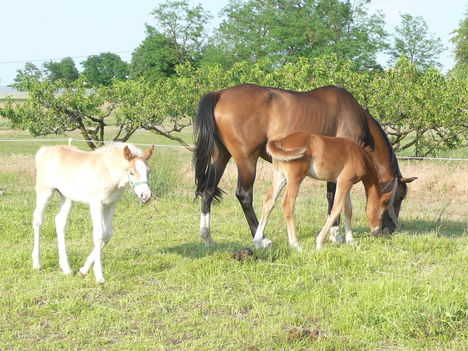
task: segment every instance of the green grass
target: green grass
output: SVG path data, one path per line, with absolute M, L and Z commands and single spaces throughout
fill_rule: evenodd
M 391 236 L 371 239 L 364 214 L 363 195 L 358 191 L 353 195 L 355 245 L 336 245 L 329 243 L 319 253 L 314 250 L 315 237 L 325 220 L 326 207 L 323 184 L 307 180 L 298 199 L 297 217 L 298 234 L 305 251 L 298 253 L 287 248 L 286 229 L 279 204 L 273 211 L 266 234 L 275 242 L 271 250 L 255 250 L 256 258 L 240 262 L 232 259 L 232 254 L 245 247 L 252 247 L 245 219 L 234 195 L 235 177 L 231 169 L 221 185 L 227 192 L 222 203 L 212 209 L 212 227 L 217 246 L 206 248 L 198 237 L 199 201 L 194 201 L 189 151 L 158 148 L 151 162 L 153 170 L 151 184 L 157 197 L 146 205 L 139 204 L 129 187 L 117 207 L 113 237 L 103 254 L 105 285 L 97 285 L 92 271 L 87 277 L 63 276 L 59 268 L 53 219 L 58 209 L 58 199 L 54 198 L 48 209 L 42 233 L 41 254 L 43 270 L 34 272 L 31 261 L 32 237 L 31 217 L 34 208 L 33 155 L 40 144 L 0 143 L 0 188 L 5 192 L 0 197 L 0 350 L 332 350 L 461 350 L 466 348 L 468 323 L 468 241 L 466 233 L 466 202 L 452 205 L 464 208 L 465 217 L 452 216 L 451 207 L 445 205 L 446 197 L 466 199 L 466 194 L 450 194 L 450 188 L 439 193 L 413 190 L 403 205 L 402 231 Z M 67 234 L 68 255 L 72 267 L 76 272 L 92 249 L 90 217 L 86 205 L 76 204 L 71 214 Z M 261 199 L 270 181 L 261 179 L 256 185 L 255 207 L 260 213 Z M 151 134 L 137 134 L 133 142 L 164 143 Z M 405 162 L 404 167 L 419 167 L 420 163 Z

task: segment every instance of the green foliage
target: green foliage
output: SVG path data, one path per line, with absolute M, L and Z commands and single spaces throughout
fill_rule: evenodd
M 25 65 L 24 69 L 19 69 L 18 68 L 16 77 L 15 77 L 13 86 L 18 89 L 21 90 L 21 82 L 25 79 L 31 78 L 40 79 L 44 76 L 43 72 L 35 65 L 33 63 L 27 62 Z
M 62 134 L 69 131 L 79 130 L 85 140 L 91 140 L 88 144 L 91 148 L 95 148 L 97 143 L 104 141 L 104 128 L 106 124 L 104 119 L 108 117 L 113 107 L 104 105 L 105 101 L 99 91 L 87 90 L 81 79 L 72 83 L 59 80 L 53 83 L 46 79 L 39 79 L 32 77 L 24 77 L 19 86 L 23 90 L 28 91 L 30 98 L 23 103 L 17 104 L 11 99 L 7 100 L 4 107 L 0 109 L 0 115 L 8 119 L 14 128 L 26 129 L 30 131 L 32 135 Z
M 54 83 L 36 78 L 25 79 L 22 88 L 30 92 L 31 101 L 18 105 L 10 101 L 0 112 L 17 127 L 28 129 L 35 135 L 67 132 L 76 129 L 80 130 L 85 139 L 104 141 L 104 129 L 107 124 L 104 120 L 114 109 L 113 122 L 118 128 L 112 140 L 127 140 L 139 127 L 176 141 L 187 147 L 187 143 L 176 135 L 183 129 L 192 124 L 200 97 L 209 91 L 217 90 L 244 83 L 249 83 L 294 90 L 305 91 L 326 85 L 338 85 L 347 88 L 357 99 L 384 126 L 396 151 L 408 150 L 411 155 L 423 156 L 466 145 L 466 97 L 468 93 L 468 83 L 466 75 L 456 70 L 446 77 L 434 68 L 421 70 L 407 59 L 400 59 L 396 66 L 386 71 L 357 71 L 352 68 L 353 62 L 341 59 L 335 53 L 314 59 L 301 58 L 296 61 L 276 67 L 270 59 L 264 59 L 254 63 L 247 61 L 234 63 L 228 70 L 221 64 L 201 65 L 197 66 L 189 62 L 175 67 L 174 75 L 153 80 L 142 78 L 137 80 L 115 81 L 108 87 L 87 91 L 80 82 L 73 86 L 58 82 Z
M 153 83 L 162 78 L 172 76 L 175 72 L 175 68 L 178 63 L 178 54 L 171 42 L 164 34 L 155 33 L 153 34 L 148 34 L 144 41 L 136 48 L 132 54 L 132 60 L 130 66 L 130 77 L 133 79 L 137 79 L 143 77 L 147 80 Z
M 52 62 L 52 61 L 44 63 L 44 68 L 49 80 L 53 83 L 59 80 L 70 83 L 76 81 L 79 77 L 79 73 L 72 58 L 68 57 L 69 58 L 64 58 L 59 62 Z
M 455 44 L 455 51 L 454 49 L 456 64 L 456 69 L 465 70 L 465 75 L 468 68 L 468 9 L 465 13 L 465 18 L 460 21 L 459 28 L 451 33 L 455 35 L 451 38 L 451 42 Z
M 401 59 L 395 67 L 384 72 L 374 71 L 355 71 L 351 69 L 352 62 L 339 60 L 335 54 L 312 60 L 303 58 L 294 63 L 289 63 L 272 70 L 270 60 L 263 60 L 257 63 L 241 62 L 233 64 L 230 69 L 224 69 L 221 64 L 197 67 L 186 66 L 179 69 L 179 79 L 185 76 L 184 85 L 194 79 L 195 89 L 186 89 L 183 99 L 187 102 L 186 109 L 191 103 L 195 106 L 200 96 L 207 91 L 216 90 L 243 83 L 249 83 L 301 91 L 305 91 L 326 85 L 338 85 L 347 88 L 357 99 L 381 123 L 387 132 L 396 151 L 409 150 L 413 155 L 422 156 L 436 153 L 446 149 L 453 149 L 466 144 L 466 104 L 465 99 L 468 94 L 468 82 L 465 74 L 455 74 L 445 77 L 437 69 L 432 68 L 422 71 L 406 59 Z M 182 104 L 180 95 L 169 104 Z
M 390 64 L 395 64 L 399 58 L 404 56 L 412 63 L 416 65 L 420 68 L 427 68 L 431 66 L 440 66 L 437 60 L 440 54 L 444 49 L 440 38 L 435 38 L 432 34 L 428 32 L 428 27 L 423 18 L 419 16 L 415 17 L 408 14 L 401 14 L 401 25 L 395 28 L 396 32 L 393 43 L 388 51 L 391 57 Z
M 230 1 L 224 12 L 226 18 L 221 24 L 211 43 L 224 53 L 226 58 L 218 62 L 225 64 L 241 61 L 249 61 L 256 62 L 266 57 L 272 60 L 276 66 L 289 62 L 295 62 L 301 57 L 316 58 L 325 54 L 335 53 L 340 59 L 346 59 L 353 62 L 352 69 L 378 67 L 376 60 L 376 53 L 385 46 L 384 42 L 386 34 L 383 28 L 384 23 L 382 14 L 371 15 L 367 14 L 366 8 L 369 1 L 365 0 L 354 2 L 334 0 L 299 1 L 293 0 L 251 0 L 247 1 Z M 207 54 L 215 53 L 217 57 L 222 56 L 215 50 L 211 49 Z
M 211 15 L 202 8 L 201 4 L 191 8 L 187 0 L 174 0 L 164 2 L 154 9 L 151 13 L 154 17 L 156 25 L 155 27 L 147 26 L 148 35 L 163 34 L 168 40 L 175 51 L 179 65 L 188 61 L 197 61 L 200 57 L 201 52 L 206 36 L 206 25 Z
M 107 86 L 111 85 L 113 80 L 123 80 L 127 79 L 129 72 L 128 64 L 121 59 L 117 54 L 107 52 L 109 53 L 102 53 L 98 55 L 89 56 L 86 60 L 81 63 L 84 68 L 82 74 L 87 86 L 93 87 L 102 86 Z
M 370 87 L 374 93 L 369 96 L 368 107 L 377 119 L 381 121 L 391 138 L 392 144 L 397 151 L 411 148 L 414 155 L 425 156 L 447 148 L 452 149 L 460 146 L 466 139 L 466 114 L 464 97 L 468 95 L 468 79 L 460 77 L 444 77 L 438 70 L 431 68 L 421 72 L 406 59 L 400 59 L 397 65 L 382 76 L 372 81 Z

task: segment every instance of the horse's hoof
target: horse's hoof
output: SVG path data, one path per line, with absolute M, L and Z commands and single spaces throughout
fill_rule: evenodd
M 210 238 L 209 239 L 205 239 L 204 242 L 205 246 L 209 248 L 210 247 L 211 247 L 215 246 L 215 242 Z
M 303 250 L 300 244 L 298 243 L 293 243 L 295 244 L 290 244 L 290 248 L 294 249 L 299 252 L 302 252 Z
M 330 241 L 334 243 L 341 244 L 345 242 L 341 235 L 339 234 L 334 235 L 336 236 L 330 236 Z
M 74 272 L 70 269 L 64 269 L 63 272 L 64 275 L 72 275 L 73 273 Z
M 268 248 L 273 246 L 271 245 L 273 245 L 271 240 L 267 238 L 264 238 L 261 242 L 261 247 L 264 248 Z

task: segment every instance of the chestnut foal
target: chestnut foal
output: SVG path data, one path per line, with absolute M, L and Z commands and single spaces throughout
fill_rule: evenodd
M 328 232 L 344 207 L 345 219 L 346 243 L 353 242 L 351 227 L 352 207 L 350 195 L 351 187 L 360 181 L 364 184 L 367 200 L 366 212 L 372 235 L 376 237 L 383 227 L 382 219 L 387 211 L 396 228 L 400 225 L 394 212 L 393 207 L 398 179 L 392 179 L 385 182 L 380 182 L 372 159 L 369 153 L 358 144 L 348 139 L 336 137 L 328 137 L 306 132 L 298 132 L 290 135 L 282 139 L 269 141 L 267 145 L 267 152 L 271 155 L 273 160 L 274 176 L 272 185 L 264 198 L 262 216 L 254 238 L 254 244 L 257 248 L 270 246 L 272 242 L 264 237 L 264 231 L 268 218 L 283 187 L 287 184 L 287 189 L 282 204 L 285 217 L 287 222 L 289 243 L 291 247 L 300 251 L 301 247 L 296 236 L 294 220 L 294 207 L 300 185 L 306 176 L 321 180 L 337 183 L 337 189 L 332 210 L 324 226 L 317 237 L 316 242 L 317 249 L 321 248 Z M 400 182 L 409 183 L 417 178 L 400 178 Z M 342 238 L 338 236 L 330 239 L 336 242 L 343 242 Z

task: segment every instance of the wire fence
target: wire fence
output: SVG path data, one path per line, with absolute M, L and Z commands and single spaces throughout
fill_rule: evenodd
M 0 142 L 63 142 L 67 142 L 69 146 L 74 142 L 97 142 L 94 140 L 86 140 L 80 139 L 68 138 L 66 139 L 0 139 Z M 407 156 L 397 156 L 397 159 L 404 160 L 416 160 L 447 161 L 454 161 L 467 162 L 468 159 L 464 158 L 453 158 L 431 157 Z M 188 146 L 188 147 L 180 145 L 157 144 L 135 143 L 132 142 L 133 145 L 140 146 L 149 146 L 154 145 L 155 147 L 176 148 L 184 149 L 193 148 L 193 146 Z M 101 143 L 108 144 L 113 143 L 113 141 L 104 141 Z

